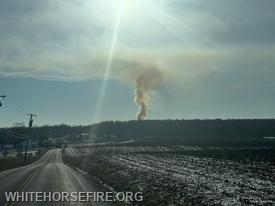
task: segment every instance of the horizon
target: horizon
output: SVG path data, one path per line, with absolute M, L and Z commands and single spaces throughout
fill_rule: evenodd
M 62 123 L 39 125 L 34 124 L 33 126 L 34 128 L 45 127 L 65 126 L 72 127 L 88 127 L 99 124 L 109 122 L 117 122 L 121 123 L 132 122 L 140 122 L 140 121 L 144 122 L 149 121 L 147 122 L 154 121 L 218 121 L 216 120 L 223 121 L 244 121 L 265 120 L 275 120 L 275 118 L 232 118 L 228 119 L 216 118 L 210 118 L 208 119 L 153 119 L 139 120 L 135 119 L 123 120 L 104 120 L 99 122 L 88 124 L 68 124 Z M 4 128 L 12 128 L 21 127 L 21 125 L 19 126 L 15 125 L 18 124 L 24 124 L 23 127 L 26 127 L 26 123 L 25 125 L 24 122 L 17 122 L 14 124 L 9 126 L 1 127 Z

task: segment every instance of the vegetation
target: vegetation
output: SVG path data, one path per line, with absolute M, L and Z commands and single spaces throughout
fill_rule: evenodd
M 123 122 L 117 121 L 109 121 L 96 124 L 92 126 L 92 130 L 96 137 L 98 137 L 97 141 L 124 141 L 129 140 L 162 141 L 182 141 L 186 143 L 202 143 L 207 142 L 211 143 L 220 142 L 249 141 L 253 140 L 255 141 L 260 140 L 265 137 L 275 136 L 275 119 L 245 119 L 235 120 L 237 119 L 227 120 L 216 119 L 214 120 L 158 120 L 136 121 L 127 121 Z
M 29 155 L 26 162 L 24 162 L 22 158 L 11 158 L 7 159 L 3 160 L 5 159 L 0 159 L 0 171 L 6 170 L 19 167 L 22 166 L 24 166 L 32 163 L 39 159 L 40 156 L 34 156 L 36 157 L 30 156 Z
M 245 145 L 253 142 L 254 145 L 266 144 L 268 141 L 272 142 L 272 140 L 267 140 L 263 141 L 263 137 L 275 137 L 275 119 L 234 119 L 226 120 L 216 119 L 214 120 L 157 120 L 135 121 L 106 121 L 92 125 L 82 126 L 56 125 L 50 126 L 32 127 L 31 138 L 34 142 L 37 142 L 41 146 L 53 145 L 52 142 L 76 142 L 87 141 L 92 138 L 98 142 L 119 142 L 123 141 L 134 140 L 137 142 L 156 143 L 161 144 L 170 143 L 179 143 L 201 145 L 210 144 L 208 145 L 222 144 L 227 145 L 236 143 L 239 145 L 243 143 Z M 19 127 L 11 129 L 18 131 Z

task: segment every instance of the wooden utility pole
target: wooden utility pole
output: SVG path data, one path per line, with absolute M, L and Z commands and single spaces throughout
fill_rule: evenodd
M 32 114 L 27 114 L 25 115 L 30 116 L 28 128 L 29 132 L 28 130 L 29 136 L 26 141 L 25 150 L 24 161 L 25 163 L 27 159 L 27 155 L 29 140 L 31 132 L 31 129 L 33 125 L 33 117 L 37 117 L 37 115 L 35 114 L 30 113 Z
M 0 95 L 0 108 L 2 105 L 2 100 L 7 97 L 5 96 L 7 95 Z

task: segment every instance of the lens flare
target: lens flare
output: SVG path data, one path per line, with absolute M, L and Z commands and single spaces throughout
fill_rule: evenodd
M 94 118 L 94 121 L 98 121 L 98 117 L 101 111 L 104 97 L 105 97 L 107 86 L 108 88 L 108 81 L 111 71 L 113 58 L 115 51 L 117 43 L 117 41 L 119 33 L 120 24 L 121 20 L 122 8 L 120 5 L 118 12 L 113 35 L 111 45 L 109 54 L 105 71 L 102 85 L 100 90 L 99 97 L 97 103 L 96 110 Z

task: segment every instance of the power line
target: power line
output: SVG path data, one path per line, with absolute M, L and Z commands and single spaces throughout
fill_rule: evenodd
M 16 102 L 13 98 L 9 96 L 9 99 L 7 100 L 9 100 L 12 105 L 13 103 L 14 108 L 18 109 L 16 110 L 19 111 L 20 113 L 24 113 L 25 115 L 26 111 L 22 106 L 17 103 Z
M 7 99 L 8 103 L 11 103 L 14 107 L 15 109 L 21 113 L 21 112 L 25 114 L 26 112 L 26 110 L 19 104 L 17 102 L 13 97 L 14 96 L 9 95 L 8 98 Z M 7 92 L 0 91 L 0 94 L 5 94 Z M 3 98 L 5 98 L 8 96 L 6 95 L 2 95 L 6 97 Z M 1 95 L 0 96 L 1 99 Z
M 14 104 L 14 108 L 21 113 L 25 113 L 24 114 L 26 113 L 23 107 L 16 103 L 11 96 L 8 96 L 8 100 L 13 106 Z M 6 134 L 7 133 L 12 136 L 18 138 L 20 136 L 24 136 L 21 134 L 19 134 L 9 129 L 4 127 L 0 127 L 0 130 L 1 128 L 3 132 L 4 130 Z M 7 98 L 7 95 L 0 95 L 0 107 L 2 106 L 2 102 L 1 99 L 3 99 Z M 4 94 L 2 91 L 1 94 Z
M 26 139 L 26 134 L 20 134 L 6 128 L 0 128 L 4 133 L 15 138 L 20 139 Z

